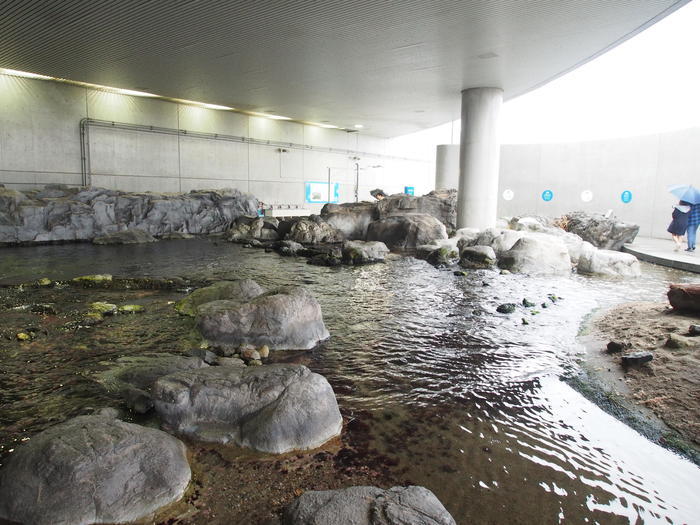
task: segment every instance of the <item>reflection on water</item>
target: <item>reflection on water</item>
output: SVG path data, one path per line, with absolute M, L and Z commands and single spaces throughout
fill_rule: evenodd
M 528 278 L 482 271 L 461 278 L 409 257 L 395 257 L 385 264 L 356 268 L 325 268 L 306 265 L 304 260 L 286 258 L 233 245 L 198 241 L 171 241 L 135 247 L 101 247 L 74 245 L 5 249 L 0 252 L 0 282 L 21 282 L 43 277 L 62 279 L 89 273 L 104 273 L 216 279 L 250 277 L 267 287 L 303 283 L 319 298 L 332 339 L 307 357 L 309 366 L 330 379 L 346 412 L 368 420 L 376 448 L 395 459 L 406 479 L 433 489 L 460 523 L 655 523 L 693 523 L 700 514 L 700 505 L 694 491 L 700 482 L 700 471 L 694 465 L 651 443 L 580 396 L 557 378 L 575 373 L 581 350 L 574 341 L 582 318 L 594 308 L 629 300 L 662 300 L 669 282 L 690 281 L 687 275 L 643 264 L 644 278 L 629 281 L 583 278 Z M 537 304 L 536 308 L 519 308 L 514 315 L 494 314 L 496 305 L 506 302 L 520 303 L 525 297 Z M 553 303 L 547 296 L 551 294 L 564 298 Z

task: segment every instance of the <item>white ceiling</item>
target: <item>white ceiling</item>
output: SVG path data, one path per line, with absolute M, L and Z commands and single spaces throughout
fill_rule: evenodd
M 364 124 L 364 132 L 380 136 L 394 136 L 433 126 L 459 117 L 460 90 L 477 86 L 501 86 L 510 99 L 556 77 L 617 44 L 683 5 L 688 0 L 246 0 L 1 0 L 0 5 L 0 66 L 74 80 L 283 115 L 296 119 L 328 123 L 343 127 Z

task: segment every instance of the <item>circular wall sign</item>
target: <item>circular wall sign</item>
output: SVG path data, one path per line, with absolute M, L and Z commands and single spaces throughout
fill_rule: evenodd
M 503 191 L 502 196 L 504 200 L 509 201 L 513 199 L 514 197 L 514 193 L 511 189 L 507 189 Z
M 541 196 L 542 200 L 547 201 L 551 201 L 553 198 L 553 192 L 550 190 L 546 190 L 542 192 Z
M 593 192 L 589 190 L 586 190 L 581 193 L 580 197 L 583 202 L 590 202 L 593 198 Z
M 620 197 L 622 202 L 625 203 L 629 203 L 632 199 L 632 192 L 628 190 L 626 190 L 622 192 Z

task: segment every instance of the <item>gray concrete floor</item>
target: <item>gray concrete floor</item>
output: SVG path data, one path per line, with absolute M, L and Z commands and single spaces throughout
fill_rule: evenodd
M 687 246 L 684 242 L 682 251 L 674 251 L 675 244 L 670 237 L 665 239 L 642 237 L 637 237 L 633 243 L 624 245 L 623 251 L 630 253 L 636 256 L 641 260 L 661 265 L 698 273 L 700 273 L 700 248 L 693 252 L 688 252 L 684 251 Z

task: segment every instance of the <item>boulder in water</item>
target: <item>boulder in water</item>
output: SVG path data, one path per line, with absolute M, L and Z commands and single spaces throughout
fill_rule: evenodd
M 578 260 L 577 269 L 578 273 L 600 275 L 627 277 L 637 277 L 641 275 L 641 270 L 639 262 L 634 255 L 617 251 L 593 249 L 589 248 L 581 252 Z
M 326 204 L 321 211 L 321 217 L 332 227 L 342 232 L 346 239 L 351 240 L 364 240 L 366 237 L 367 229 L 371 221 L 374 220 L 376 213 L 376 203 L 366 202 L 358 202 L 360 203 Z
M 345 239 L 345 235 L 339 230 L 319 217 L 312 216 L 308 218 L 302 218 L 294 222 L 284 240 L 289 240 L 304 244 L 342 243 Z
M 110 416 L 97 415 L 77 417 L 45 430 L 17 448 L 0 471 L 0 518 L 32 525 L 62 523 L 74 525 L 130 522 L 145 517 L 163 506 L 179 500 L 190 481 L 190 472 L 184 443 L 162 431 L 120 421 Z
M 286 508 L 282 521 L 283 525 L 404 525 L 412 524 L 423 525 L 456 525 L 455 521 L 434 494 L 426 488 L 417 486 L 401 487 L 394 487 L 386 490 L 369 486 L 357 486 L 338 490 L 320 491 L 307 491 Z
M 272 349 L 310 349 L 330 336 L 324 324 L 320 306 L 312 294 L 302 287 L 284 287 L 255 297 L 249 302 L 241 300 L 223 300 L 211 302 L 199 306 L 197 313 L 197 324 L 203 336 L 210 341 L 226 344 L 239 344 L 248 343 L 258 346 L 267 345 Z
M 447 233 L 444 225 L 433 216 L 425 214 L 404 214 L 406 215 L 391 216 L 370 223 L 367 235 L 367 241 L 382 241 L 390 250 L 412 250 L 421 245 L 432 244 L 434 240 L 447 239 Z
M 561 240 L 555 237 L 546 235 L 531 234 L 518 240 L 511 249 L 501 255 L 498 262 L 499 267 L 514 272 L 536 275 L 567 275 L 571 273 L 571 262 L 567 248 Z
M 459 263 L 462 267 L 470 269 L 485 269 L 492 268 L 496 265 L 497 259 L 494 249 L 489 246 L 480 246 L 466 246 L 461 250 Z
M 221 281 L 205 287 L 195 290 L 175 304 L 175 308 L 180 314 L 191 316 L 195 316 L 199 306 L 206 303 L 219 300 L 243 300 L 247 301 L 264 293 L 264 289 L 251 279 L 241 279 L 230 281 Z
M 345 264 L 358 265 L 385 261 L 386 256 L 390 251 L 383 242 L 377 241 L 347 241 L 343 244 L 342 253 L 342 259 Z
M 403 194 L 397 194 L 386 197 L 376 203 L 377 216 L 380 220 L 391 216 L 404 215 L 427 214 L 437 219 L 450 231 L 455 231 L 457 216 L 456 212 L 457 190 L 436 190 L 422 196 L 415 196 Z
M 264 452 L 277 453 L 316 448 L 341 432 L 342 420 L 334 393 L 326 379 L 301 365 L 274 364 L 261 367 L 217 367 L 178 373 L 160 378 L 154 388 L 156 410 L 167 426 L 180 433 L 189 435 L 204 441 L 224 443 L 230 442 Z

